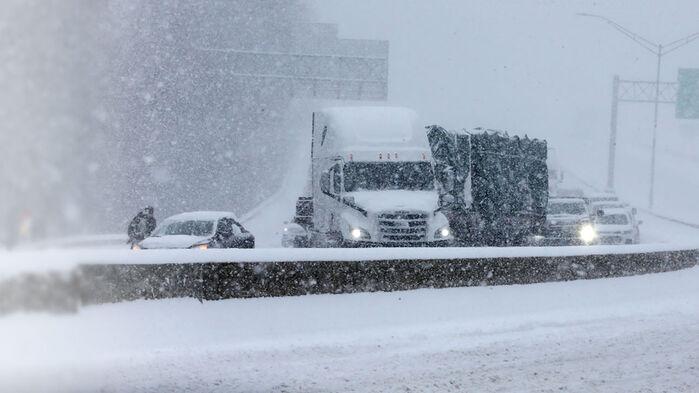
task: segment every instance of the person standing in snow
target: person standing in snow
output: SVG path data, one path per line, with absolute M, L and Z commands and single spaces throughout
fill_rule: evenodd
M 152 206 L 147 206 L 138 213 L 131 221 L 127 231 L 130 244 L 135 244 L 143 240 L 152 233 L 156 226 L 156 221 L 154 217 L 154 210 Z

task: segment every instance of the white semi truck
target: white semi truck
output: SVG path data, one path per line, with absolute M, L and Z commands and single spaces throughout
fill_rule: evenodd
M 313 113 L 311 164 L 309 195 L 299 198 L 294 222 L 286 226 L 283 242 L 287 246 L 413 246 L 448 245 L 453 240 L 447 217 L 439 211 L 439 195 L 435 181 L 432 154 L 425 130 L 418 121 L 417 115 L 409 109 L 392 107 L 336 107 Z

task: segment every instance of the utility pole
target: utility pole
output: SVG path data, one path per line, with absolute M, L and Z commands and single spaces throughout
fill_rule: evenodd
M 606 17 L 599 15 L 583 13 L 578 13 L 579 16 L 596 18 L 605 22 L 652 53 L 657 57 L 656 78 L 654 83 L 655 87 L 655 94 L 652 101 L 654 104 L 654 118 L 652 140 L 651 165 L 650 172 L 650 185 L 648 203 L 648 208 L 652 210 L 654 203 L 655 174 L 656 168 L 657 129 L 658 123 L 658 111 L 661 100 L 660 80 L 661 62 L 663 56 L 699 38 L 699 32 L 687 36 L 664 45 L 652 42 L 635 33 Z M 616 119 L 617 115 L 619 79 L 615 76 L 612 109 L 612 118 L 610 130 L 610 145 L 607 186 L 611 192 L 614 188 L 614 175 L 617 123 Z

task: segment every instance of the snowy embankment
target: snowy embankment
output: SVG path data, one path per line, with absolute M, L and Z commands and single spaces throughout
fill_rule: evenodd
M 699 384 L 699 267 L 676 272 L 622 278 L 515 286 L 417 290 L 405 292 L 248 299 L 201 303 L 190 299 L 148 301 L 87 307 L 73 315 L 17 314 L 2 318 L 0 327 L 0 391 L 219 391 L 223 392 L 280 391 L 607 391 L 694 391 Z
M 239 218 L 243 223 L 256 237 L 256 246 L 265 248 L 274 247 L 281 247 L 281 235 L 285 222 L 290 221 L 295 213 L 296 200 L 306 192 L 305 188 L 308 187 L 310 166 L 310 144 L 303 143 L 296 147 L 291 161 L 286 168 L 287 172 L 283 182 L 280 186 L 279 191 Z M 304 131 L 299 131 L 302 135 Z

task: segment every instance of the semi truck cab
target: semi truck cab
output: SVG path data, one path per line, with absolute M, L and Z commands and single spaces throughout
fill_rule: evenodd
M 440 212 L 431 152 L 424 129 L 419 125 L 416 114 L 409 109 L 388 107 L 344 107 L 327 109 L 313 114 L 311 184 L 313 205 L 312 225 L 309 229 L 313 245 L 384 246 L 447 245 L 453 240 L 447 217 Z

